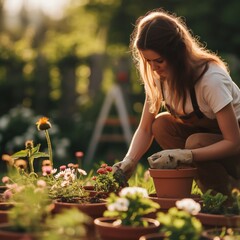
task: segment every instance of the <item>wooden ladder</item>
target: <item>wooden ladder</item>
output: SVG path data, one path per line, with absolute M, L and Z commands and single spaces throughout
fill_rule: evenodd
M 137 120 L 133 117 L 129 117 L 122 92 L 120 87 L 116 84 L 112 86 L 112 87 L 107 94 L 101 110 L 94 129 L 87 152 L 85 159 L 86 165 L 90 165 L 92 161 L 97 148 L 99 142 L 121 142 L 125 141 L 128 146 L 131 141 L 133 133 L 132 134 L 131 125 L 136 124 Z M 103 134 L 103 130 L 106 125 L 111 126 L 117 126 L 121 125 L 123 130 L 123 134 Z M 119 118 L 113 118 L 109 117 L 109 113 L 112 105 L 115 103 Z

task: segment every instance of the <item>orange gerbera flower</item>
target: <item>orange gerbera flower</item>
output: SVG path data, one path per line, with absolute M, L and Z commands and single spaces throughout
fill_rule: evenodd
M 47 117 L 44 117 L 40 118 L 36 124 L 37 125 L 37 129 L 40 131 L 41 130 L 46 130 L 50 128 L 51 128 L 51 123 L 50 123 L 48 118 Z

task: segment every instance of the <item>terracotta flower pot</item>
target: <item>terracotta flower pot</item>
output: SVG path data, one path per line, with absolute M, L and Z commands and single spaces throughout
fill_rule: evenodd
M 102 217 L 105 210 L 107 210 L 106 203 L 106 201 L 102 200 L 102 202 L 98 203 L 69 203 L 61 202 L 57 200 L 54 201 L 54 206 L 53 213 L 59 213 L 64 208 L 77 208 L 81 211 L 89 216 L 94 219 L 98 217 Z
M 149 218 L 142 218 L 147 221 L 148 221 L 149 225 L 148 227 L 142 227 L 123 226 L 120 221 L 116 221 L 116 218 L 110 218 L 102 217 L 94 220 L 95 227 L 97 235 L 99 236 L 101 240 L 139 240 L 140 237 L 147 234 L 154 233 L 158 232 L 160 223 L 157 220 Z
M 167 237 L 162 233 L 154 233 L 150 234 L 144 235 L 139 238 L 139 240 L 163 240 Z
M 1 223 L 3 224 L 0 224 L 0 239 L 3 240 L 22 240 L 26 239 L 27 240 L 38 240 L 42 234 L 43 233 L 27 233 L 14 231 L 11 225 L 5 223 Z
M 13 229 L 12 225 L 8 224 L 0 224 L 0 239 L 3 240 L 38 240 L 43 239 L 43 236 L 49 236 L 49 232 L 45 228 L 41 230 L 39 230 L 39 232 L 30 233 L 26 232 L 19 232 Z M 94 229 L 92 229 L 92 233 L 88 233 L 87 232 L 88 236 L 82 236 L 74 237 L 67 235 L 64 232 L 61 236 L 63 237 L 60 239 L 70 239 L 70 238 L 74 240 L 76 239 L 87 240 L 96 240 L 95 236 L 91 236 L 94 234 Z
M 212 214 L 202 213 L 198 213 L 196 216 L 196 218 L 198 218 L 204 227 L 210 229 L 208 228 L 221 227 L 239 227 L 240 225 L 240 215 L 222 215 Z
M 160 205 L 160 209 L 158 209 L 162 212 L 167 212 L 169 208 L 177 206 L 176 205 L 176 201 L 183 199 L 181 198 L 160 198 L 156 196 L 158 195 L 154 194 L 150 194 L 149 197 L 152 200 Z M 201 200 L 201 197 L 196 195 L 190 195 L 190 199 L 191 198 L 195 201 L 197 202 Z
M 149 169 L 150 175 L 153 179 L 156 192 L 158 198 L 184 198 L 189 197 L 191 196 L 191 192 L 193 180 L 196 177 L 197 173 L 197 168 L 195 168 L 189 167 L 189 168 L 167 169 Z
M 0 223 L 7 223 L 8 221 L 8 215 L 9 211 L 13 206 L 13 204 L 5 202 L 1 202 L 3 203 L 0 203 Z
M 213 228 L 215 229 L 211 229 L 205 230 L 203 231 L 202 236 L 204 239 L 205 240 L 216 240 L 214 239 L 221 240 L 235 240 L 240 239 L 240 228 L 233 228 L 227 229 L 217 228 Z

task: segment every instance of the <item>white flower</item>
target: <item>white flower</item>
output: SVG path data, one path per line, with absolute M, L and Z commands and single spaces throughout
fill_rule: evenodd
M 55 174 L 57 171 L 57 169 L 55 168 L 51 170 L 51 174 Z
M 61 187 L 64 187 L 69 185 L 69 181 L 64 181 L 61 183 Z
M 63 178 L 65 173 L 64 171 L 60 171 L 59 173 L 55 175 L 55 177 L 56 179 Z
M 77 169 L 79 173 L 83 175 L 87 175 L 87 172 L 84 170 L 79 168 Z
M 115 201 L 117 202 L 111 203 L 113 204 L 108 205 L 108 210 L 111 211 L 126 211 L 128 210 L 129 202 L 127 199 L 123 198 L 119 198 Z
M 38 180 L 37 182 L 37 186 L 42 188 L 46 187 L 47 184 L 46 183 L 44 180 Z
M 177 208 L 188 212 L 189 213 L 193 215 L 195 215 L 200 212 L 201 208 L 200 204 L 193 200 L 194 199 L 188 198 L 184 198 L 184 199 L 176 201 L 176 204 Z
M 141 196 L 144 197 L 148 197 L 148 193 L 146 189 L 145 188 L 137 187 L 126 187 L 122 189 L 119 194 L 120 197 L 124 197 L 128 195 L 136 195 L 136 194 Z
M 67 171 L 66 173 L 65 171 L 64 180 L 73 182 L 75 180 L 76 176 L 75 174 L 70 171 Z

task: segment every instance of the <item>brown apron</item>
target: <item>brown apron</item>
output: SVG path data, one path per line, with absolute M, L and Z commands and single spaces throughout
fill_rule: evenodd
M 225 159 L 209 161 L 194 162 L 198 169 L 198 177 L 197 181 L 198 185 L 203 192 L 207 191 L 208 189 L 212 189 L 216 192 L 221 192 L 224 194 L 231 195 L 231 190 L 235 187 L 240 187 L 240 156 L 232 156 L 232 157 Z M 194 87 L 190 91 L 190 96 L 194 111 L 187 115 L 181 116 L 177 116 L 171 108 L 166 104 L 166 108 L 170 114 L 176 118 L 176 121 L 183 123 L 183 124 L 195 129 L 194 132 L 199 133 L 210 133 L 221 134 L 218 124 L 216 119 L 210 119 L 205 116 L 200 110 L 198 105 Z M 162 89 L 163 101 L 164 99 L 163 87 Z

